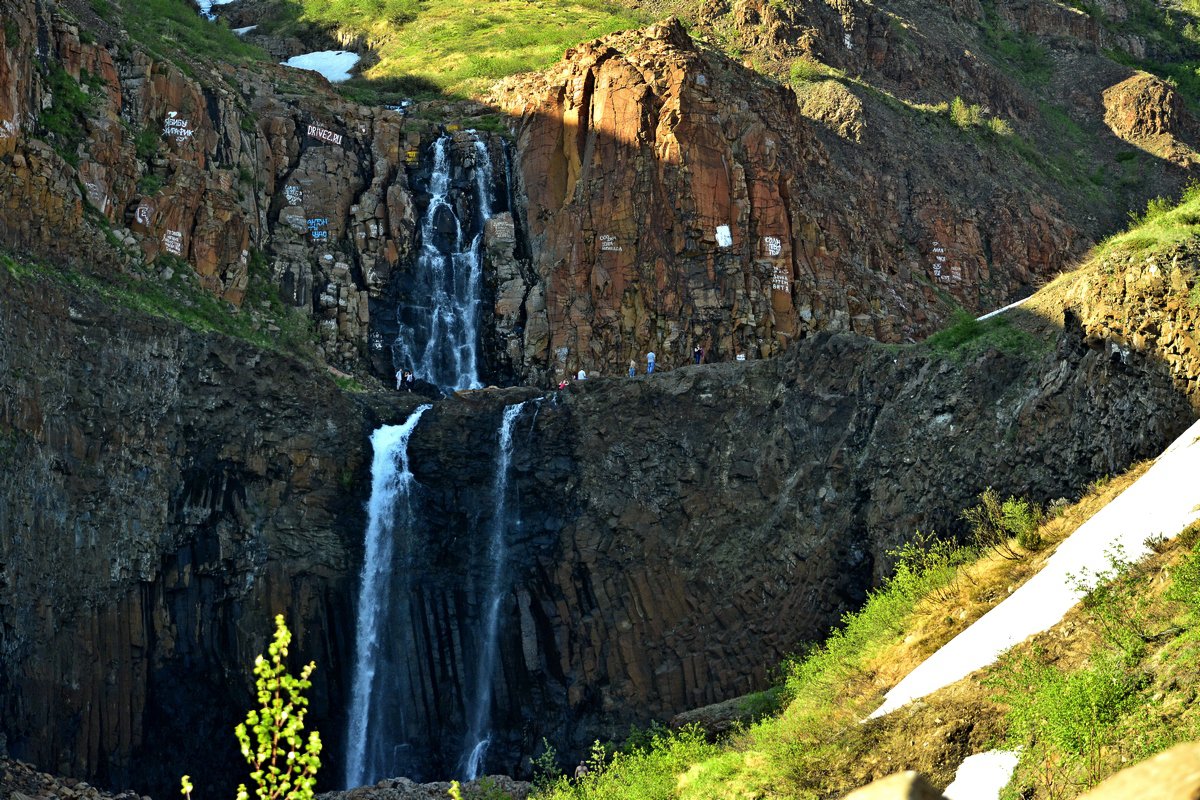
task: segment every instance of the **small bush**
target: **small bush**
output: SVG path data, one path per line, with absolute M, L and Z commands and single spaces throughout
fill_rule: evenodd
M 149 162 L 157 156 L 160 145 L 160 137 L 155 129 L 151 127 L 145 127 L 135 136 L 135 148 L 137 157 L 144 162 Z
M 78 165 L 78 148 L 85 139 L 84 123 L 93 106 L 94 99 L 83 90 L 79 82 L 72 78 L 58 62 L 51 62 L 45 78 L 53 103 L 39 115 L 38 123 L 57 152 L 72 165 Z
M 1038 529 L 1045 517 L 1044 512 L 1035 504 L 1027 500 L 1010 497 L 1001 502 L 998 492 L 989 486 L 980 496 L 977 505 L 963 511 L 962 518 L 970 525 L 973 543 L 982 550 L 992 550 L 1002 557 L 1012 560 L 1020 559 L 1023 555 L 1011 547 L 1010 541 L 1015 538 L 1019 547 L 1029 551 L 1040 550 L 1044 543 Z
M 1090 667 L 1067 674 L 1028 655 L 1010 656 L 1002 659 L 986 683 L 997 691 L 995 699 L 1008 705 L 1009 744 L 1026 748 L 1024 756 L 1036 762 L 1061 759 L 1053 771 L 1049 770 L 1040 779 L 1053 784 L 1042 787 L 1047 796 L 1060 796 L 1054 789 L 1073 784 L 1093 785 L 1108 772 L 1105 747 L 1117 737 L 1118 722 L 1137 702 L 1139 679 L 1120 659 L 1109 655 L 1094 659 Z
M 1200 550 L 1192 548 L 1176 566 L 1172 572 L 1172 582 L 1167 591 L 1167 598 L 1182 604 L 1194 615 L 1200 615 Z M 1196 523 L 1188 529 L 1193 532 L 1200 531 L 1200 523 Z M 1180 537 L 1184 537 L 1189 532 L 1185 531 Z
M 799 85 L 816 81 L 827 77 L 827 68 L 818 62 L 805 58 L 800 58 L 792 62 L 790 69 L 790 82 L 794 85 Z

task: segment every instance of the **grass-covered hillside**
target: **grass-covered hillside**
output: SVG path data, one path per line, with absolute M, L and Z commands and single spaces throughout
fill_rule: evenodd
M 517 73 L 545 68 L 562 57 L 564 51 L 575 44 L 619 30 L 646 24 L 652 16 L 631 3 L 608 0 L 490 0 L 485 3 L 451 0 L 285 0 L 262 30 L 287 34 L 307 24 L 365 37 L 379 58 L 364 74 L 365 79 L 411 92 L 434 92 L 466 97 L 481 94 L 498 79 Z

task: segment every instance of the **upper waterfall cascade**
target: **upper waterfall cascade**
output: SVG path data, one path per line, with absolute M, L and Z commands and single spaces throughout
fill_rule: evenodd
M 441 136 L 433 145 L 433 163 L 428 186 L 429 202 L 419 227 L 419 245 L 413 287 L 408 299 L 397 308 L 398 334 L 392 346 L 393 365 L 396 370 L 412 370 L 416 379 L 434 384 L 444 391 L 480 388 L 481 294 L 483 283 L 483 230 L 493 213 L 493 164 L 486 141 L 477 137 L 466 153 L 456 153 L 454 140 L 449 134 Z M 469 193 L 455 186 L 453 179 L 457 168 L 468 168 L 474 173 Z M 455 154 L 462 163 L 455 164 Z

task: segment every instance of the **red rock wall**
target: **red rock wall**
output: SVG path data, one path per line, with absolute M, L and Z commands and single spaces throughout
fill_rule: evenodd
M 911 153 L 911 141 L 894 142 L 884 119 L 864 142 L 842 142 L 801 115 L 793 92 L 696 45 L 677 23 L 665 23 L 640 34 L 620 34 L 569 50 L 563 63 L 542 77 L 514 79 L 497 91 L 496 101 L 519 119 L 515 162 L 537 284 L 527 299 L 520 371 L 527 379 L 548 381 L 581 368 L 623 374 L 629 360 L 654 349 L 663 365 L 686 363 L 697 343 L 715 360 L 768 357 L 815 330 L 853 330 L 890 342 L 925 335 L 942 323 L 954 304 L 985 310 L 1064 264 L 1084 239 L 1065 219 L 1055 200 L 1004 180 L 986 179 L 973 190 L 965 186 L 979 178 L 970 141 L 950 150 L 945 164 Z

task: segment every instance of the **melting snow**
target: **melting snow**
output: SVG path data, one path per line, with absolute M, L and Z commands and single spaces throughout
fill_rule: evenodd
M 948 800 L 998 800 L 1001 791 L 1010 780 L 1019 760 L 1019 751 L 990 751 L 967 757 L 958 768 L 954 781 L 942 792 Z
M 983 321 L 1003 313 L 1007 311 L 1022 305 L 1034 296 L 1032 294 L 1020 300 L 985 314 L 976 318 L 976 321 Z
M 1153 466 L 1137 481 L 1064 540 L 1037 575 L 918 666 L 885 696 L 885 702 L 869 718 L 876 718 L 950 684 L 995 661 L 1003 651 L 1058 622 L 1080 598 L 1067 576 L 1086 577 L 1086 587 L 1093 585 L 1095 574 L 1110 569 L 1108 554 L 1121 547 L 1124 559 L 1137 560 L 1150 552 L 1144 541 L 1156 536 L 1172 537 L 1200 517 L 1200 422 L 1196 423 L 1164 451 Z
M 345 51 L 318 51 L 293 57 L 282 63 L 287 66 L 319 72 L 331 82 L 340 82 L 348 80 L 351 76 L 350 71 L 358 62 L 360 58 L 356 53 Z

